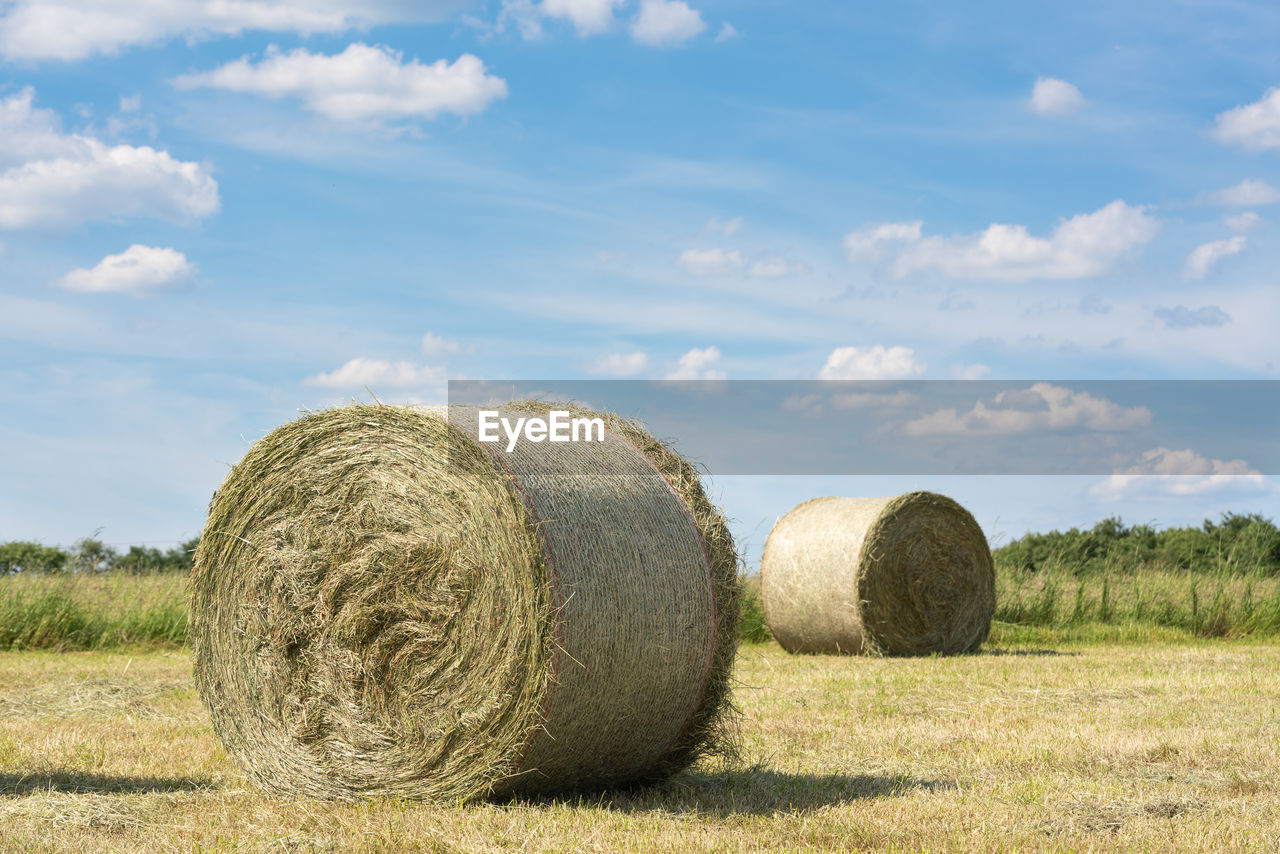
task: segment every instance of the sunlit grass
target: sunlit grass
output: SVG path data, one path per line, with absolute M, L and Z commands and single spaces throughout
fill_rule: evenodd
M 1173 644 L 1077 645 L 1062 649 L 994 644 L 979 655 L 901 659 L 789 655 L 772 643 L 745 646 L 734 670 L 745 762 L 729 766 L 710 761 L 655 787 L 505 803 L 429 804 L 385 798 L 349 803 L 274 796 L 254 786 L 221 748 L 192 684 L 190 655 L 182 649 L 0 653 L 0 851 L 528 851 L 532 852 L 769 851 L 1280 851 L 1280 730 L 1280 644 L 1201 639 Z
M 146 644 L 176 646 L 186 642 L 187 624 L 186 573 L 23 573 L 0 576 L 0 650 L 45 648 L 67 650 L 99 649 L 123 645 Z
M 1168 642 L 1204 638 L 1268 638 L 1280 636 L 1280 577 L 1246 571 L 1225 562 L 1212 571 L 1177 571 L 1148 565 L 1128 566 L 1115 562 L 1105 570 L 1081 573 L 1065 562 L 1051 561 L 1032 573 L 997 564 L 997 607 L 991 642 L 999 644 L 1114 643 Z M 123 645 L 147 644 L 176 647 L 186 643 L 187 605 L 185 573 L 54 573 L 0 575 L 0 649 L 100 649 Z M 758 576 L 747 577 L 740 633 L 746 643 L 769 641 L 759 594 Z

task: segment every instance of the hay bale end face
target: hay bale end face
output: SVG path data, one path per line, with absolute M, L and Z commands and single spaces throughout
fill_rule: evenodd
M 978 648 L 987 637 L 995 606 L 993 561 L 986 538 L 971 514 L 952 499 L 929 491 L 884 498 L 818 498 L 799 505 L 780 520 L 768 536 L 761 562 L 761 583 L 767 627 L 784 648 L 792 652 L 910 655 L 962 653 Z
M 738 602 L 737 555 L 723 519 L 706 498 L 694 467 L 634 423 L 601 413 L 608 428 L 605 443 L 526 443 L 502 460 L 435 410 L 360 405 L 315 413 L 283 426 L 256 443 L 216 492 L 192 570 L 191 627 L 196 682 L 222 742 L 256 780 L 274 791 L 320 797 L 398 796 L 450 802 L 655 781 L 726 745 L 729 670 L 735 650 Z M 545 415 L 549 405 L 522 401 L 509 409 Z

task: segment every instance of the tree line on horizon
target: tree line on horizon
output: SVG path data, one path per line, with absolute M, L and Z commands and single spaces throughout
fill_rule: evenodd
M 0 575 L 21 571 L 52 572 L 93 572 L 120 571 L 138 573 L 165 571 L 184 572 L 190 570 L 199 538 L 195 537 L 165 550 L 139 545 L 131 546 L 123 552 L 94 538 L 84 538 L 68 549 L 27 541 L 13 541 L 0 543 Z
M 1152 525 L 1125 525 L 1118 516 L 1108 517 L 1090 528 L 1027 534 L 993 551 L 998 567 L 1009 572 L 1033 573 L 1049 567 L 1068 569 L 1078 575 L 1115 570 L 1130 571 L 1153 568 L 1176 572 L 1224 572 L 1228 574 L 1280 575 L 1280 529 L 1269 519 L 1257 513 L 1241 514 L 1226 512 L 1218 522 L 1207 518 L 1200 526 L 1174 527 L 1158 530 Z
M 1242 514 L 1226 512 L 1218 522 L 1207 518 L 1201 525 L 1159 529 L 1147 524 L 1126 526 L 1119 516 L 1107 517 L 1090 528 L 1028 534 L 992 551 L 998 567 L 1007 572 L 1032 573 L 1050 566 L 1068 568 L 1079 574 L 1116 569 L 1133 571 L 1147 566 L 1175 571 L 1218 571 L 1280 576 L 1280 529 L 1268 518 L 1256 513 Z M 191 570 L 198 536 L 166 550 L 136 544 L 121 552 L 97 539 L 84 538 L 68 549 L 27 541 L 0 542 L 0 575 L 22 571 L 61 572 L 103 572 L 112 570 L 137 573 Z

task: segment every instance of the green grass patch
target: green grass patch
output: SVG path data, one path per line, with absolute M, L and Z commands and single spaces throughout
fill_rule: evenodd
M 1280 577 L 1267 556 L 1272 554 L 1271 522 L 1254 517 L 1229 516 L 1226 522 L 1197 529 L 1179 529 L 1163 539 L 1142 527 L 1128 528 L 1109 519 L 1089 531 L 1032 535 L 996 551 L 997 611 L 990 643 L 996 646 L 1049 646 L 1063 644 L 1178 642 L 1209 638 L 1280 638 Z M 100 649 L 126 645 L 180 646 L 187 641 L 187 573 L 117 571 L 55 571 L 0 574 L 0 649 Z M 746 576 L 739 635 L 744 643 L 764 643 L 771 639 L 765 622 L 758 575 Z
M 1065 629 L 1091 626 L 1101 639 L 1112 635 L 1098 627 L 1143 627 L 1174 630 L 1188 636 L 1202 638 L 1280 635 L 1280 578 L 1249 574 L 1176 572 L 1147 566 L 1117 567 L 1097 573 L 1076 573 L 1073 567 L 1049 563 L 1036 572 L 1020 572 L 998 567 L 996 621 L 1007 626 Z M 1137 629 L 1124 629 L 1131 636 Z
M 0 650 L 36 649 L 87 650 L 129 645 L 178 646 L 186 642 L 188 617 L 185 574 L 168 572 L 138 574 L 130 572 L 108 572 L 102 573 L 24 572 L 0 577 Z

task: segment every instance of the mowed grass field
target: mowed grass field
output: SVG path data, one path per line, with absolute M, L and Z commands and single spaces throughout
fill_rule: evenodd
M 1273 641 L 1177 639 L 1118 644 L 1074 642 L 1050 649 L 997 637 L 997 645 L 973 656 L 905 660 L 789 656 L 773 643 L 743 646 L 736 668 L 745 765 L 699 767 L 655 788 L 583 798 L 453 807 L 387 800 L 341 804 L 275 797 L 256 791 L 218 744 L 193 686 L 189 653 L 179 648 L 72 652 L 34 650 L 0 653 L 0 851 L 516 851 L 1093 850 L 1280 850 L 1280 645 Z

